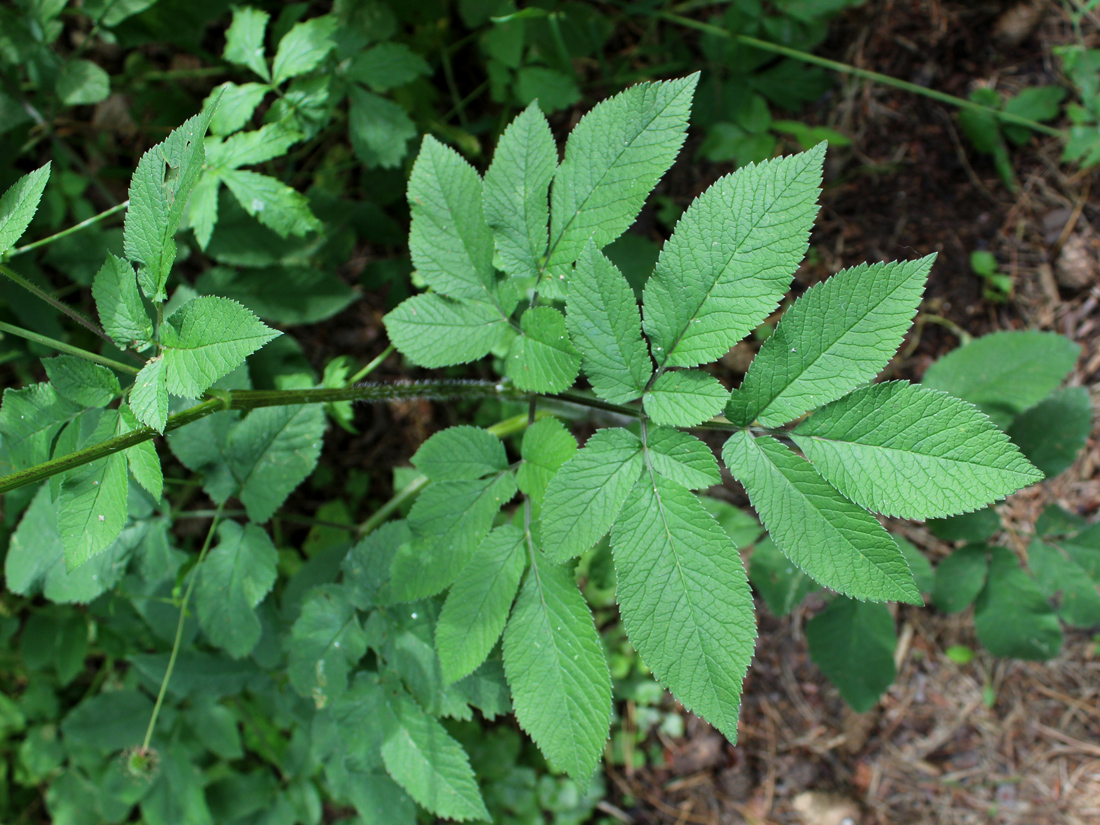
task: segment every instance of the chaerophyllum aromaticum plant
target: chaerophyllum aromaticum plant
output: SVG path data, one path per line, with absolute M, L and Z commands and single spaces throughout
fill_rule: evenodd
M 932 258 L 845 269 L 796 299 L 765 343 L 740 387 L 731 392 L 706 369 L 777 309 L 804 254 L 816 211 L 825 147 L 748 166 L 715 182 L 683 213 L 640 297 L 600 250 L 625 232 L 682 146 L 697 76 L 635 86 L 593 108 L 570 134 L 561 158 L 545 117 L 533 103 L 504 132 L 485 176 L 430 135 L 424 139 L 409 182 L 411 257 L 429 291 L 406 300 L 384 318 L 391 340 L 411 362 L 434 369 L 494 356 L 500 381 L 356 385 L 286 375 L 276 389 L 252 389 L 245 359 L 279 334 L 230 299 L 168 290 L 185 203 L 204 170 L 204 143 L 213 104 L 143 156 L 131 184 L 123 258 L 109 257 L 92 285 L 102 330 L 74 313 L 122 354 L 108 358 L 4 323 L 2 329 L 61 351 L 45 364 L 49 381 L 5 393 L 0 417 L 6 491 L 40 482 L 12 539 L 4 568 L 10 590 L 63 603 L 92 602 L 125 580 L 136 611 L 154 629 L 158 620 L 143 598 L 170 598 L 180 609 L 169 653 L 131 655 L 125 693 L 95 696 L 72 712 L 84 721 L 105 708 L 150 715 L 145 689 L 158 692 L 143 741 L 134 741 L 131 762 L 162 765 L 154 788 L 125 802 L 158 811 L 199 773 L 203 751 L 184 735 L 206 672 L 260 695 L 278 730 L 295 731 L 290 748 L 259 749 L 288 784 L 322 782 L 327 796 L 393 822 L 415 822 L 416 806 L 457 820 L 490 818 L 465 749 L 438 720 L 513 713 L 553 766 L 584 783 L 593 775 L 609 735 L 612 681 L 591 611 L 577 585 L 574 562 L 610 533 L 619 611 L 629 639 L 655 677 L 684 705 L 736 741 L 741 686 L 756 643 L 753 599 L 737 546 L 695 493 L 722 482 L 717 458 L 690 429 L 725 433 L 721 457 L 767 528 L 771 551 L 842 597 L 821 637 L 858 622 L 866 602 L 922 601 L 905 555 L 874 514 L 924 520 L 975 510 L 1043 477 L 982 411 L 944 392 L 903 382 L 871 383 L 892 357 L 915 315 Z M 271 606 L 281 556 L 263 525 L 316 466 L 325 427 L 322 403 L 416 397 L 502 397 L 527 401 L 528 413 L 486 429 L 458 425 L 430 437 L 412 459 L 421 476 L 361 527 L 362 539 L 292 577 Z M 169 432 L 168 446 L 218 506 L 195 563 L 174 546 L 153 436 Z M 29 223 L 49 171 L 24 177 L 0 202 L 0 255 L 9 250 Z M 553 411 L 564 402 L 600 410 L 623 424 L 596 430 L 582 447 Z M 184 637 L 191 594 L 204 647 L 179 656 Z M 84 754 L 80 769 L 95 778 L 112 770 Z M 860 663 L 831 661 L 830 679 Z M 521 433 L 517 459 L 502 439 Z M 406 517 L 386 520 L 415 495 Z M 169 692 L 174 667 L 188 675 Z M 224 509 L 235 496 L 244 511 Z

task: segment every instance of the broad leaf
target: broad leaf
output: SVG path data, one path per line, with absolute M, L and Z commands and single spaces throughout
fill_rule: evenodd
M 84 407 L 62 397 L 47 383 L 43 382 L 18 389 L 6 388 L 3 393 L 3 401 L 0 407 L 0 433 L 3 437 L 3 445 L 15 470 L 21 470 L 50 459 L 55 438 L 63 426 L 80 414 Z
M 1004 435 L 976 408 L 947 394 L 902 382 L 890 382 L 859 389 L 818 411 L 797 427 L 791 437 L 813 464 L 815 469 L 845 496 L 865 508 L 891 516 L 914 519 L 942 517 L 976 509 L 1043 478 Z
M 109 253 L 102 267 L 93 279 L 92 292 L 103 328 L 121 349 L 136 345 L 140 348 L 152 339 L 153 329 L 138 291 L 135 273 L 130 263 Z
M 702 489 L 722 483 L 717 461 L 708 446 L 693 436 L 677 430 L 659 427 L 649 427 L 645 446 L 648 451 L 648 461 L 656 472 L 689 489 Z
M 872 515 L 846 499 L 815 472 L 810 464 L 769 436 L 754 438 L 746 432 L 739 432 L 728 440 L 723 450 L 723 457 L 732 474 L 744 485 L 754 507 L 775 543 L 783 553 L 822 585 L 857 599 L 877 601 L 891 600 L 922 604 L 904 557 L 893 540 Z
M 280 42 L 272 65 L 272 83 L 277 86 L 286 80 L 306 73 L 314 69 L 336 45 L 334 37 L 338 24 L 337 18 L 333 15 L 326 15 L 295 24 Z
M 1088 389 L 1082 387 L 1067 387 L 1058 390 L 1031 408 L 1018 415 L 1007 431 L 1008 435 L 1034 465 L 1048 477 L 1054 477 L 1068 469 L 1085 447 L 1092 428 L 1092 407 Z
M 633 290 L 617 268 L 592 244 L 588 244 L 581 253 L 570 282 L 567 311 L 567 319 L 570 338 L 582 355 L 582 367 L 598 396 L 611 403 L 624 403 L 640 398 L 654 368 L 641 334 L 641 319 Z
M 404 108 L 392 101 L 366 91 L 353 85 L 349 91 L 349 131 L 352 144 L 357 156 L 370 167 L 393 168 L 400 165 L 407 152 L 407 142 L 418 135 L 417 127 Z
M 431 73 L 431 69 L 423 58 L 403 43 L 383 42 L 358 53 L 352 60 L 346 71 L 348 77 L 366 85 L 377 92 L 385 92 L 411 82 L 417 78 Z
M 498 437 L 481 428 L 469 426 L 456 426 L 440 431 L 423 443 L 411 460 L 412 464 L 425 475 L 434 481 L 477 479 L 489 474 L 500 473 L 507 469 L 509 463 L 503 444 Z
M 522 462 L 517 470 L 516 480 L 519 490 L 541 506 L 548 483 L 564 463 L 577 452 L 577 444 L 575 438 L 557 418 L 549 417 L 540 420 L 529 426 L 524 434 L 521 449 Z
M 267 12 L 253 7 L 244 6 L 233 9 L 233 20 L 225 35 L 226 44 L 223 55 L 227 61 L 247 67 L 265 80 L 270 81 L 271 75 L 265 59 L 265 49 L 264 40 L 266 29 L 270 16 Z
M 530 568 L 504 635 L 504 663 L 518 721 L 552 764 L 583 784 L 592 776 L 608 737 L 611 717 L 611 679 L 591 613 L 569 569 L 543 562 Z
M 558 157 L 556 145 L 545 117 L 533 103 L 511 123 L 501 136 L 484 180 L 483 203 L 485 220 L 492 231 L 503 268 L 510 276 L 537 277 L 541 270 L 547 249 L 548 189 L 557 167 Z
M 736 742 L 741 686 L 753 653 L 756 631 L 752 597 L 740 556 L 724 531 L 690 491 L 655 474 L 646 474 L 637 482 L 611 533 L 617 579 L 617 599 L 628 638 L 657 679 L 685 706 L 718 728 L 732 742 Z
M 549 266 L 573 263 L 590 238 L 599 248 L 609 244 L 631 225 L 654 186 L 672 164 L 683 143 L 694 90 L 698 80 L 698 73 L 685 78 L 659 83 L 640 83 L 596 105 L 574 128 L 566 145 L 564 158 L 555 175 L 551 196 Z
M 62 480 L 58 501 L 58 523 L 64 549 L 67 568 L 72 570 L 105 550 L 118 538 L 127 520 L 127 504 L 128 482 L 126 458 L 119 452 L 71 470 Z M 90 441 L 95 444 L 106 440 L 115 434 L 118 412 L 109 410 L 104 415 Z
M 401 353 L 418 365 L 426 367 L 439 367 L 465 363 L 481 358 L 500 342 L 503 334 L 509 329 L 508 320 L 494 307 L 486 303 L 457 301 L 429 293 L 409 298 L 385 316 L 384 321 L 389 337 Z
M 562 465 L 547 487 L 541 521 L 542 538 L 546 555 L 555 562 L 562 562 L 586 552 L 608 531 L 627 498 L 644 466 L 641 443 L 636 436 L 621 428 L 601 429 L 590 438 L 584 448 Z
M 201 565 L 195 596 L 200 625 L 210 642 L 238 659 L 251 652 L 261 637 L 261 624 L 255 609 L 275 583 L 278 552 L 265 532 L 254 524 L 240 525 L 232 521 L 224 521 L 218 527 L 218 542 Z
M 279 124 L 268 124 L 257 130 L 234 134 L 221 141 L 215 138 L 208 138 L 206 142 L 206 162 L 209 167 L 221 167 L 226 170 L 258 164 L 284 155 L 291 146 L 302 140 L 302 135 Z
M 987 507 L 971 513 L 966 513 L 942 519 L 931 519 L 926 523 L 931 533 L 938 538 L 948 541 L 982 542 L 992 537 L 1001 527 L 1000 517 L 993 507 Z
M 253 172 L 239 169 L 224 169 L 219 172 L 219 180 L 223 181 L 246 212 L 284 238 L 291 235 L 302 236 L 321 228 L 321 223 L 311 211 L 308 199 L 300 192 L 273 178 Z
M 732 422 L 747 425 L 758 419 L 764 426 L 778 426 L 839 397 L 874 378 L 884 368 L 898 348 L 916 312 L 934 255 L 914 261 L 864 265 L 844 270 L 810 289 L 787 310 L 773 334 L 763 344 L 740 388 L 733 393 L 726 413 Z
M 811 658 L 839 691 L 844 700 L 859 714 L 873 709 L 879 698 L 892 683 L 896 675 L 894 652 L 897 642 L 893 619 L 886 605 L 862 602 L 840 596 L 836 598 L 820 613 L 807 623 L 805 630 Z
M 215 100 L 219 100 L 218 107 L 210 123 L 210 133 L 216 135 L 230 135 L 245 127 L 270 89 L 267 85 L 253 82 L 240 84 L 226 82 L 214 88 L 204 102 L 204 107 L 209 105 Z
M 1020 566 L 1014 554 L 1005 547 L 990 547 L 989 572 L 985 586 L 975 602 L 974 624 L 979 638 L 992 655 L 1033 660 L 1046 660 L 1055 657 L 1061 648 L 1062 632 L 1057 616 L 1035 583 Z
M 61 355 L 56 357 L 43 360 L 43 364 L 50 382 L 59 395 L 84 407 L 99 407 L 106 406 L 122 392 L 117 378 L 108 368 L 71 355 Z
M 660 375 L 644 396 L 644 406 L 646 413 L 651 420 L 660 425 L 691 427 L 704 422 L 721 412 L 728 397 L 728 392 L 716 378 L 700 370 L 676 370 Z
M 411 541 L 411 533 L 405 520 L 387 522 L 354 545 L 348 553 L 341 565 L 344 576 L 344 587 L 349 599 L 361 610 L 368 610 L 377 605 L 389 605 L 393 600 L 391 594 L 391 570 L 393 558 L 401 547 Z
M 802 602 L 805 596 L 818 589 L 817 584 L 780 552 L 770 537 L 766 537 L 757 543 L 753 550 L 749 567 L 749 577 L 752 584 L 764 600 L 773 614 L 780 617 L 787 615 Z
M 138 483 L 156 500 L 160 500 L 163 490 L 163 473 L 159 457 L 152 441 L 146 441 L 124 450 L 130 472 Z M 122 435 L 138 429 L 142 426 L 127 403 L 119 405 L 119 422 L 117 434 Z
M 1086 543 L 1074 537 L 1052 544 L 1035 539 L 1028 549 L 1028 565 L 1040 590 L 1049 598 L 1058 597 L 1058 616 L 1068 624 L 1078 627 L 1087 628 L 1100 625 L 1100 546 L 1082 546 Z
M 129 394 L 129 403 L 134 413 L 142 423 L 162 433 L 168 416 L 167 367 L 165 359 L 159 356 L 148 361 L 135 378 Z
M 519 390 L 547 393 L 560 392 L 572 386 L 576 379 L 581 361 L 580 355 L 573 346 L 567 334 L 566 321 L 559 311 L 551 307 L 539 307 L 529 308 L 520 318 L 521 334 L 514 339 L 505 360 L 505 373 Z
M 659 366 L 689 367 L 712 361 L 723 355 L 773 311 L 788 288 L 791 277 L 805 254 L 809 232 L 815 216 L 825 148 L 823 144 L 808 152 L 745 167 L 713 184 L 691 204 L 662 250 L 657 266 L 644 291 L 644 326 L 652 345 L 653 354 Z
M 925 373 L 922 383 L 925 387 L 942 390 L 978 406 L 1002 428 L 1006 427 L 1014 416 L 1039 402 L 1058 386 L 1073 367 L 1080 352 L 1080 346 L 1064 336 L 1055 333 L 1035 331 L 1002 331 L 983 336 L 949 353 L 934 363 Z
M 486 659 L 504 628 L 527 562 L 525 535 L 518 527 L 503 525 L 493 530 L 482 542 L 451 588 L 437 623 L 435 641 L 444 678 L 450 683 L 470 674 Z
M 251 312 L 232 300 L 215 296 L 203 296 L 190 300 L 171 315 L 161 329 L 164 365 L 168 391 L 174 395 L 197 399 L 215 382 L 243 363 L 246 357 L 280 334 L 266 326 Z
M 88 105 L 99 103 L 110 95 L 110 75 L 101 67 L 92 61 L 84 59 L 74 59 L 64 63 L 56 81 L 56 90 L 59 100 L 67 106 Z
M 331 701 L 340 697 L 347 690 L 347 678 L 350 670 L 366 652 L 367 643 L 354 607 L 347 599 L 342 589 L 335 585 L 326 585 L 310 590 L 304 598 L 300 614 L 287 639 L 289 658 L 287 673 L 293 686 L 301 695 L 312 699 L 318 708 L 323 708 Z
M 48 163 L 35 171 L 21 177 L 0 198 L 0 259 L 14 246 L 28 227 L 36 212 L 50 174 L 51 165 Z
M 988 547 L 984 544 L 970 544 L 956 550 L 937 565 L 934 573 L 933 602 L 939 610 L 949 614 L 959 612 L 970 606 L 984 587 L 988 571 Z

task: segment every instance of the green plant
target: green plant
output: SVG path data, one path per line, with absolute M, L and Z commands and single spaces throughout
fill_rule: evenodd
M 46 804 L 56 821 L 123 822 L 137 805 L 147 823 L 243 821 L 263 810 L 280 822 L 319 822 L 322 796 L 388 822 L 412 823 L 418 808 L 462 821 L 491 815 L 456 722 L 513 712 L 553 767 L 572 776 L 577 816 L 609 734 L 612 686 L 604 649 L 575 575 L 574 558 L 614 583 L 622 625 L 645 665 L 681 702 L 736 740 L 741 683 L 756 640 L 751 591 L 732 535 L 758 537 L 760 528 L 690 492 L 720 483 L 718 461 L 690 428 L 724 435 L 724 463 L 747 490 L 778 554 L 839 595 L 811 632 L 834 652 L 822 665 L 833 679 L 859 670 L 838 656 L 855 633 L 884 649 L 883 600 L 921 601 L 906 555 L 871 512 L 921 519 L 971 511 L 1042 476 L 974 406 L 941 392 L 900 382 L 868 384 L 892 357 L 917 308 L 932 258 L 846 269 L 794 301 L 733 394 L 701 366 L 721 356 L 777 308 L 806 249 L 825 147 L 747 167 L 718 181 L 684 213 L 645 286 L 642 302 L 600 249 L 626 230 L 681 147 L 697 77 L 637 85 L 597 106 L 572 130 L 561 163 L 546 119 L 532 104 L 506 130 L 484 177 L 432 136 L 424 139 L 409 182 L 410 250 L 427 292 L 404 301 L 384 318 L 393 343 L 413 362 L 434 369 L 495 355 L 501 381 L 347 386 L 334 369 L 325 388 L 308 369 L 278 360 L 276 332 L 231 299 L 169 289 L 184 206 L 204 172 L 205 135 L 213 104 L 143 156 L 133 177 L 122 257 L 109 256 L 91 286 L 103 329 L 83 318 L 109 356 L 5 324 L 3 330 L 65 353 L 47 363 L 48 382 L 5 391 L 0 413 L 0 450 L 14 471 L 0 481 L 15 522 L 4 564 L 11 598 L 43 596 L 58 606 L 21 630 L 24 652 L 51 680 L 19 697 L 27 786 L 47 783 Z M 419 473 L 362 525 L 317 519 L 306 541 L 308 560 L 281 551 L 277 510 L 315 468 L 326 424 L 322 404 L 414 397 L 498 400 L 501 418 L 491 427 L 454 426 L 427 439 L 412 459 Z M 48 170 L 17 182 L 0 203 L 0 253 L 14 245 L 31 220 Z M 100 669 L 56 732 L 47 706 L 71 680 L 93 644 Z M 552 410 L 564 405 L 613 415 L 582 447 Z M 186 512 L 160 495 L 165 481 L 202 488 L 217 509 Z M 161 431 L 178 461 L 202 480 L 164 479 L 152 438 Z M 190 555 L 177 548 L 173 522 L 188 515 L 210 521 Z M 611 563 L 588 552 L 610 531 Z M 582 369 L 593 391 L 573 389 Z M 266 370 L 272 387 L 249 389 Z M 238 771 L 245 746 L 254 761 Z M 511 457 L 505 440 L 522 434 Z
M 996 258 L 993 254 L 985 250 L 976 250 L 970 254 L 970 266 L 972 271 L 982 279 L 985 285 L 983 295 L 986 299 L 999 303 L 1004 303 L 1010 299 L 1014 290 L 1014 282 L 1010 276 L 1000 272 Z

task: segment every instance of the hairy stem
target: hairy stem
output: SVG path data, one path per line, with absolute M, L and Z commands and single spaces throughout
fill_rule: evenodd
M 137 375 L 140 370 L 136 367 L 109 359 L 105 357 L 65 343 L 16 326 L 0 322 L 0 331 L 49 347 L 63 353 L 71 355 L 132 375 Z

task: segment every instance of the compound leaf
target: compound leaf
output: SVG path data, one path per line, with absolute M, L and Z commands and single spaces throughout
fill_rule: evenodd
M 452 683 L 470 674 L 486 659 L 504 628 L 526 564 L 525 533 L 513 525 L 503 525 L 494 529 L 482 542 L 451 588 L 436 625 L 436 646 L 444 678 Z
M 408 185 L 408 199 L 411 211 L 409 245 L 414 265 L 425 283 L 437 291 L 452 297 L 492 302 L 491 289 L 496 277 L 492 262 L 494 246 L 492 233 L 483 216 L 482 199 L 482 181 L 475 169 L 453 150 L 428 134 L 424 139 Z
M 310 208 L 308 199 L 300 192 L 273 178 L 254 172 L 238 169 L 220 169 L 217 177 L 224 182 L 245 211 L 284 238 L 290 235 L 303 236 L 320 228 L 321 224 Z
M 412 464 L 425 475 L 434 481 L 477 479 L 486 475 L 503 472 L 509 464 L 503 444 L 498 437 L 481 428 L 469 426 L 456 426 L 440 431 L 423 443 L 411 460 Z
M 513 276 L 538 277 L 547 248 L 548 188 L 557 167 L 557 148 L 545 117 L 536 104 L 531 104 L 510 124 L 501 137 L 484 179 L 483 206 L 485 219 L 492 231 L 504 271 Z
M 569 569 L 544 563 L 530 568 L 504 635 L 503 651 L 506 676 L 512 692 L 516 718 L 551 763 L 584 785 L 592 775 L 609 735 L 611 712 L 611 679 L 593 617 Z
M 717 360 L 776 308 L 805 252 L 809 234 L 816 212 L 825 144 L 807 152 L 747 166 L 716 182 L 692 203 L 663 248 L 655 270 L 644 289 L 644 324 L 658 365 L 688 367 Z
M 893 600 L 922 604 L 904 556 L 894 541 L 871 514 L 846 499 L 817 474 L 808 462 L 796 455 L 770 436 L 755 438 L 743 430 L 730 438 L 723 449 L 723 457 L 732 474 L 744 485 L 754 507 L 775 543 L 784 554 L 822 585 L 854 598 L 874 601 Z
M 265 531 L 253 524 L 240 525 L 233 521 L 223 521 L 218 528 L 218 543 L 201 565 L 195 595 L 200 625 L 210 642 L 238 659 L 250 653 L 260 639 L 262 627 L 255 609 L 275 583 L 278 552 Z
M 522 462 L 517 470 L 517 485 L 522 492 L 541 506 L 547 486 L 559 468 L 577 452 L 577 443 L 573 436 L 557 418 L 549 417 L 537 421 L 525 431 L 521 447 Z
M 35 171 L 21 177 L 0 198 L 0 258 L 9 251 L 25 232 L 36 212 L 50 174 L 51 164 L 47 163 Z
M 819 410 L 796 428 L 791 437 L 824 478 L 859 506 L 887 515 L 913 519 L 943 517 L 977 509 L 1043 478 L 1019 451 L 977 408 L 948 394 L 903 382 L 888 382 L 859 389 Z
M 280 42 L 272 65 L 272 83 L 277 86 L 286 80 L 306 73 L 314 69 L 336 45 L 334 37 L 338 22 L 334 15 L 325 15 L 295 24 Z
M 547 486 L 541 520 L 542 538 L 546 554 L 552 561 L 563 562 L 585 552 L 610 529 L 643 468 L 642 444 L 636 436 L 622 428 L 604 428 L 595 433 L 584 447 L 563 464 Z
M 747 425 L 758 419 L 764 426 L 778 426 L 839 397 L 873 378 L 885 367 L 898 348 L 918 306 L 934 255 L 914 261 L 863 265 L 844 270 L 810 289 L 788 309 L 772 335 L 766 340 L 739 389 L 732 394 L 726 414 L 736 424 Z
M 871 710 L 896 676 L 894 653 L 897 642 L 893 618 L 885 604 L 859 602 L 839 595 L 820 613 L 807 623 L 805 630 L 811 658 L 839 691 L 844 700 L 859 714 Z
M 564 158 L 555 175 L 551 196 L 549 266 L 573 263 L 590 238 L 599 248 L 609 244 L 631 225 L 658 180 L 672 164 L 683 143 L 694 90 L 699 78 L 698 73 L 685 78 L 655 83 L 640 83 L 596 105 L 574 128 L 566 144 Z
M 148 361 L 138 373 L 130 390 L 129 403 L 134 413 L 141 423 L 163 433 L 168 414 L 167 367 L 165 358 L 159 356 Z
M 388 697 L 388 704 L 393 720 L 381 749 L 383 761 L 390 776 L 407 791 L 414 800 L 433 814 L 460 821 L 473 819 L 486 820 L 490 818 L 482 800 L 476 779 L 463 747 L 452 738 L 437 720 L 425 713 L 412 697 L 400 692 L 396 697 Z
M 249 310 L 232 300 L 216 296 L 202 296 L 189 301 L 171 315 L 161 329 L 164 365 L 168 391 L 174 395 L 197 399 L 215 382 L 243 363 L 246 357 L 280 334 L 268 327 Z
M 62 355 L 46 359 L 42 363 L 51 384 L 61 396 L 84 407 L 104 407 L 121 393 L 121 388 L 115 375 L 108 368 L 71 355 Z
M 691 427 L 706 421 L 721 412 L 729 394 L 716 378 L 700 370 L 675 370 L 659 376 L 644 396 L 644 406 L 647 416 L 658 425 Z
M 152 339 L 153 329 L 138 291 L 136 276 L 130 263 L 109 253 L 103 265 L 93 280 L 92 291 L 98 313 L 104 330 L 121 349 L 134 345 L 143 346 Z
M 580 355 L 569 340 L 565 318 L 559 311 L 551 307 L 540 307 L 529 308 L 520 318 L 521 333 L 513 341 L 505 360 L 505 373 L 519 390 L 548 393 L 560 392 L 572 386 L 576 379 L 581 361 Z
M 347 689 L 347 678 L 350 670 L 367 651 L 367 640 L 358 620 L 355 608 L 347 599 L 342 587 L 334 585 L 323 585 L 309 590 L 303 600 L 301 612 L 294 624 L 287 640 L 289 659 L 287 673 L 294 688 L 303 696 L 312 698 L 318 708 L 323 708 L 331 701 L 339 698 Z
M 567 309 L 567 323 L 570 337 L 582 356 L 582 366 L 597 395 L 611 403 L 625 403 L 640 397 L 653 371 L 653 366 L 646 345 L 641 336 L 641 319 L 633 290 L 618 269 L 590 242 L 582 251 L 570 282 Z
M 1062 643 L 1062 631 L 1056 614 L 1036 584 L 1020 566 L 1014 554 L 1005 547 L 990 547 L 989 573 L 984 588 L 977 598 L 974 610 L 974 624 L 979 638 L 991 654 L 999 656 L 1033 660 L 1047 660 L 1057 655 Z
M 753 653 L 756 629 L 751 591 L 740 558 L 728 536 L 692 493 L 659 475 L 647 474 L 638 481 L 615 523 L 612 535 L 618 601 L 627 636 L 653 674 L 685 706 L 718 728 L 732 742 L 736 742 L 741 686 Z
M 302 135 L 281 124 L 268 124 L 257 130 L 234 134 L 221 141 L 210 137 L 206 144 L 206 162 L 208 167 L 217 168 L 221 171 L 236 169 L 242 166 L 255 165 L 284 155 L 291 146 L 302 140 Z
M 271 73 L 266 63 L 264 38 L 267 25 L 270 17 L 267 12 L 253 7 L 244 6 L 233 8 L 233 20 L 225 35 L 226 43 L 223 55 L 226 60 L 235 64 L 245 66 L 267 81 L 271 81 Z
M 694 436 L 677 430 L 660 427 L 649 427 L 645 446 L 648 451 L 648 461 L 656 472 L 689 489 L 702 489 L 721 483 L 721 478 L 717 461 L 708 446 Z
M 499 343 L 503 335 L 509 328 L 508 320 L 495 307 L 483 302 L 468 302 L 449 299 L 439 295 L 429 293 L 414 296 L 406 300 L 384 317 L 387 332 L 396 347 L 413 362 L 424 367 L 442 367 L 474 361 L 484 356 Z
M 923 386 L 944 391 L 980 407 L 999 426 L 1005 429 L 1015 415 L 1038 403 L 1057 387 L 1073 367 L 1081 350 L 1080 345 L 1059 334 L 1039 331 L 1001 331 L 980 337 L 940 358 L 926 371 L 922 381 Z
M 244 128 L 251 119 L 257 108 L 271 88 L 267 85 L 253 82 L 241 84 L 226 82 L 214 88 L 204 102 L 204 106 L 210 105 L 215 99 L 220 101 L 210 124 L 210 133 L 216 135 L 230 135 Z

